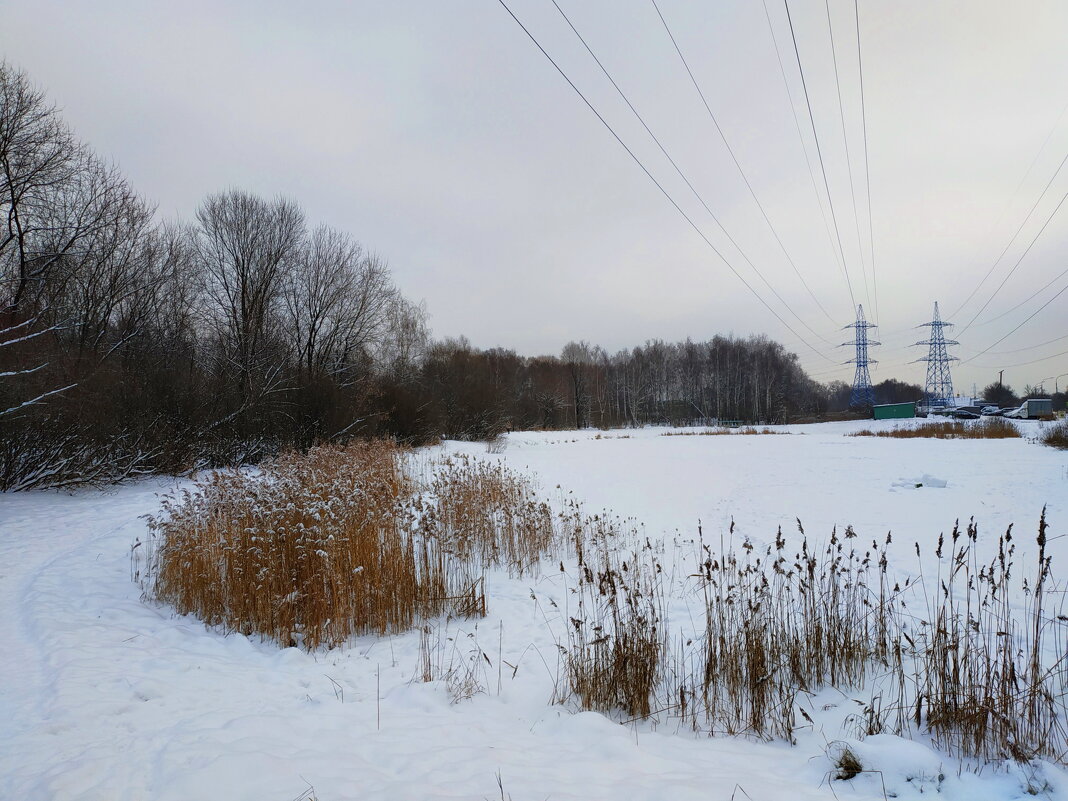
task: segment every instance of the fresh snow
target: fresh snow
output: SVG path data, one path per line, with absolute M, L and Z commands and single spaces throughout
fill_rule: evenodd
M 828 690 L 813 700 L 818 728 L 799 732 L 797 746 L 679 733 L 674 721 L 629 723 L 551 703 L 566 594 L 558 569 L 524 581 L 491 573 L 485 620 L 438 622 L 434 635 L 442 662 L 469 667 L 485 691 L 455 703 L 445 682 L 418 682 L 419 633 L 357 639 L 343 648 L 311 654 L 217 631 L 144 600 L 132 576 L 131 546 L 146 534 L 144 515 L 158 509 L 158 495 L 189 484 L 173 479 L 144 481 L 105 492 L 31 492 L 0 498 L 0 799 L 182 799 L 320 799 L 499 799 L 599 799 L 826 799 L 941 798 L 974 801 L 1033 798 L 1026 789 L 1045 784 L 1045 797 L 1068 798 L 1068 773 L 1052 765 L 965 767 L 924 743 L 883 735 L 855 743 L 840 720 L 856 706 L 850 697 Z M 485 445 L 449 443 L 437 451 L 472 453 L 534 475 L 547 498 L 575 497 L 590 514 L 605 509 L 633 520 L 669 548 L 694 537 L 699 521 L 710 543 L 735 523 L 735 537 L 770 543 L 778 527 L 794 538 L 799 517 L 811 539 L 825 541 L 833 527 L 853 526 L 862 540 L 894 535 L 893 570 L 914 573 L 916 540 L 927 557 L 940 533 L 976 517 L 981 559 L 1009 523 L 1015 523 L 1018 562 L 1027 562 L 1040 511 L 1047 505 L 1054 570 L 1068 561 L 1068 454 L 1022 440 L 902 440 L 844 436 L 857 428 L 893 425 L 870 422 L 778 427 L 789 436 L 662 436 L 666 429 L 511 434 L 502 453 L 489 454 Z M 869 771 L 847 782 L 831 780 L 827 752 L 847 741 Z M 1032 438 L 1039 424 L 1020 424 Z

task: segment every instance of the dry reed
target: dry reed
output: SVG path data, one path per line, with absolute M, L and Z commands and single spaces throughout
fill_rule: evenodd
M 568 518 L 578 561 L 577 609 L 569 619 L 569 645 L 565 652 L 565 671 L 556 693 L 558 700 L 576 695 L 583 709 L 604 712 L 623 710 L 629 717 L 644 718 L 651 714 L 654 695 L 661 678 L 663 659 L 666 651 L 664 597 L 661 579 L 662 569 L 652 545 L 647 540 L 640 549 L 627 553 L 623 548 L 622 523 L 601 515 L 583 519 L 575 510 Z
M 760 429 L 751 426 L 747 426 L 742 428 L 734 428 L 723 426 L 723 427 L 703 429 L 698 431 L 687 431 L 665 432 L 660 436 L 719 436 L 742 435 L 786 435 L 791 432 L 773 430 L 766 426 Z
M 1012 529 L 999 539 L 997 556 L 987 564 L 978 563 L 974 552 L 978 533 L 974 522 L 939 539 L 934 551 L 937 575 L 898 580 L 889 578 L 887 554 L 893 538 L 863 544 L 850 527 L 819 549 L 812 549 L 799 522 L 800 547 L 788 550 L 781 531 L 772 545 L 760 550 L 747 540 L 737 549 L 721 542 L 718 552 L 698 537 L 699 568 L 689 576 L 707 612 L 701 629 L 668 646 L 662 577 L 667 572 L 649 546 L 627 553 L 616 525 L 600 517 L 573 523 L 573 535 L 579 559 L 578 608 L 571 617 L 564 680 L 557 698 L 577 697 L 582 707 L 640 718 L 665 714 L 699 731 L 794 741 L 798 713 L 811 723 L 798 697 L 828 686 L 851 692 L 866 685 L 872 699 L 846 721 L 858 736 L 886 732 L 907 736 L 922 730 L 951 754 L 988 761 L 1048 758 L 1063 764 L 1067 757 L 1065 722 L 1068 717 L 1068 642 L 1063 594 L 1051 586 L 1051 557 L 1046 553 L 1047 525 L 1044 512 L 1039 523 L 1036 560 L 1030 573 L 1014 568 Z
M 955 420 L 922 424 L 915 427 L 898 427 L 890 430 L 876 431 L 865 429 L 850 434 L 847 436 L 862 437 L 961 439 L 997 439 L 1018 438 L 1022 436 L 1016 426 L 1006 420 L 995 417 L 988 417 L 980 420 L 971 421 Z
M 420 531 L 464 562 L 476 564 L 481 568 L 492 566 L 506 566 L 512 574 L 522 575 L 535 569 L 543 555 L 553 550 L 556 540 L 553 513 L 548 504 L 539 499 L 528 481 L 499 463 L 487 462 L 461 454 L 441 460 L 431 478 L 426 499 L 417 501 Z
M 485 602 L 482 575 L 446 553 L 438 542 L 415 532 L 412 483 L 404 470 L 401 451 L 393 443 L 378 441 L 314 448 L 306 454 L 289 453 L 263 464 L 257 472 L 214 472 L 174 498 L 164 498 L 162 512 L 149 519 L 151 556 L 145 582 L 147 594 L 209 624 L 306 648 L 339 644 L 352 635 L 405 630 L 419 618 L 447 613 L 459 615 L 484 614 Z
M 1011 528 L 999 538 L 997 555 L 984 565 L 974 556 L 978 529 L 973 521 L 963 531 L 955 525 L 948 542 L 941 536 L 937 544 L 938 574 L 933 577 L 934 593 L 926 595 L 919 619 L 903 615 L 900 636 L 912 660 L 911 668 L 902 667 L 900 672 L 911 671 L 913 690 L 897 697 L 890 706 L 908 707 L 914 725 L 924 727 L 943 748 L 958 754 L 988 760 L 1011 758 L 1023 762 L 1042 757 L 1063 763 L 1068 755 L 1065 687 L 1068 680 L 1063 592 L 1051 585 L 1051 557 L 1047 553 L 1047 523 L 1044 509 L 1038 524 L 1036 559 L 1029 573 L 1016 569 L 1013 559 L 1016 548 Z M 1058 609 L 1047 608 L 1059 596 Z
M 1053 425 L 1045 427 L 1039 435 L 1039 441 L 1048 446 L 1060 449 L 1068 449 L 1068 421 L 1062 421 Z
M 848 528 L 842 537 L 835 533 L 821 555 L 811 549 L 802 529 L 800 550 L 790 554 L 780 530 L 774 545 L 760 552 L 746 539 L 739 554 L 731 546 L 716 553 L 699 537 L 700 566 L 692 576 L 706 608 L 704 627 L 693 646 L 681 644 L 674 655 L 673 684 L 666 695 L 677 701 L 677 715 L 696 730 L 746 735 L 762 739 L 779 738 L 793 742 L 798 693 L 826 686 L 845 687 L 861 685 L 875 656 L 886 651 L 886 630 L 870 612 L 872 592 L 869 583 L 885 588 L 885 566 L 854 547 L 855 532 Z

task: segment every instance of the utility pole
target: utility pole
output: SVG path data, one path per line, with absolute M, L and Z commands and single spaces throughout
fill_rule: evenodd
M 920 327 L 929 327 L 931 331 L 929 339 L 915 343 L 915 346 L 924 345 L 929 346 L 928 356 L 915 361 L 928 363 L 924 397 L 925 406 L 945 407 L 954 404 L 954 394 L 949 363 L 960 359 L 947 355 L 947 345 L 959 345 L 959 342 L 945 339 L 944 329 L 951 326 L 951 323 L 941 321 L 937 302 L 935 302 L 932 322 L 922 323 Z
M 870 409 L 874 404 L 874 391 L 870 379 L 869 365 L 877 362 L 869 357 L 867 347 L 882 344 L 868 339 L 868 330 L 877 327 L 872 323 L 867 322 L 865 318 L 862 305 L 858 305 L 856 322 L 844 328 L 854 330 L 854 341 L 843 343 L 842 346 L 855 346 L 856 350 L 855 358 L 845 363 L 856 363 L 856 368 L 850 400 L 850 407 Z

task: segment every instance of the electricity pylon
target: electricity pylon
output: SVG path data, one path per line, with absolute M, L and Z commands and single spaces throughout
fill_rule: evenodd
M 877 363 L 877 361 L 869 358 L 868 347 L 881 344 L 868 338 L 868 330 L 875 328 L 875 324 L 866 321 L 862 305 L 857 306 L 857 318 L 854 324 L 847 326 L 842 329 L 854 329 L 854 340 L 841 346 L 855 346 L 856 350 L 855 358 L 845 363 L 855 363 L 856 367 L 849 406 L 859 408 L 871 408 L 874 403 L 874 394 L 868 365 Z
M 925 386 L 924 401 L 926 406 L 950 406 L 954 404 L 954 394 L 949 363 L 960 359 L 948 355 L 947 346 L 960 344 L 956 341 L 946 339 L 944 329 L 953 325 L 940 319 L 938 303 L 934 302 L 933 320 L 918 327 L 931 327 L 930 339 L 915 343 L 914 346 L 927 345 L 929 349 L 927 357 L 915 360 L 918 362 L 927 362 L 927 373 Z

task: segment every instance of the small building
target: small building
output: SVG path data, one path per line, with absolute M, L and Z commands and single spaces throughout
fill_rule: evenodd
M 876 405 L 873 407 L 874 411 L 874 419 L 878 420 L 885 419 L 891 419 L 912 418 L 916 416 L 916 404 L 913 402 Z

